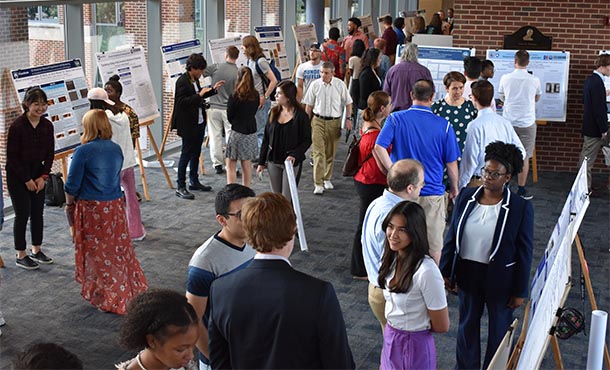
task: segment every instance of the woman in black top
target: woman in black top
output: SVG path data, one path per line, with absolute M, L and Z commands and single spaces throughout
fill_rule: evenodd
M 357 103 L 358 108 L 358 112 L 356 124 L 353 131 L 357 132 L 362 126 L 363 119 L 362 116 L 364 109 L 366 109 L 368 105 L 368 99 L 371 93 L 381 90 L 381 80 L 377 72 L 381 62 L 381 50 L 374 48 L 368 48 L 365 52 L 362 58 L 361 65 L 361 70 L 359 78 L 359 86 L 360 84 L 359 93 L 360 91 L 359 100 Z
M 243 185 L 249 187 L 251 182 L 252 170 L 252 165 L 251 161 L 255 159 L 257 155 L 258 143 L 256 133 L 257 129 L 255 116 L 259 105 L 259 95 L 254 86 L 253 76 L 251 70 L 247 67 L 241 67 L 238 72 L 238 81 L 232 96 L 230 96 L 227 105 L 227 118 L 231 125 L 231 132 L 227 141 L 227 146 L 225 152 L 228 184 L 235 183 L 237 178 L 236 169 L 237 160 L 241 160 L 241 166 L 243 171 L 242 182 Z
M 42 89 L 36 87 L 27 90 L 22 105 L 25 113 L 17 118 L 10 126 L 7 139 L 7 185 L 15 214 L 13 232 L 15 248 L 17 252 L 16 265 L 21 268 L 31 270 L 39 268 L 39 264 L 50 264 L 54 261 L 45 255 L 41 250 L 43 235 L 43 214 L 45 195 L 45 182 L 50 172 L 54 157 L 54 131 L 52 123 L 43 116 L 47 111 L 48 103 L 47 96 Z M 29 256 L 26 251 L 26 240 L 25 236 L 28 219 L 30 220 L 30 225 L 32 252 Z
M 276 90 L 276 99 L 277 105 L 271 110 L 269 122 L 266 126 L 257 169 L 257 173 L 261 174 L 263 170 L 267 167 L 273 192 L 281 193 L 291 200 L 288 180 L 284 168 L 284 163 L 287 159 L 292 163 L 298 185 L 303 161 L 305 160 L 305 153 L 311 144 L 311 127 L 309 118 L 302 106 L 297 102 L 297 88 L 293 82 L 286 80 L 279 83 Z

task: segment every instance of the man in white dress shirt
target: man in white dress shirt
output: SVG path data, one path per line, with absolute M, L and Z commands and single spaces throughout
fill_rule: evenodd
M 535 147 L 536 129 L 535 103 L 538 101 L 541 95 L 541 84 L 539 79 L 528 72 L 527 67 L 529 63 L 529 53 L 525 50 L 520 50 L 515 53 L 515 70 L 512 72 L 501 77 L 498 90 L 500 99 L 504 101 L 503 116 L 510 121 L 526 150 L 526 159 L 524 162 L 523 170 L 518 176 L 518 182 L 519 188 L 517 194 L 523 198 L 528 200 L 534 197 L 526 191 L 525 186 L 529 169 L 529 158 L 533 158 L 533 152 Z
M 332 175 L 334 160 L 338 143 L 341 136 L 341 118 L 345 107 L 346 111 L 346 129 L 351 130 L 353 126 L 351 121 L 352 109 L 352 100 L 343 81 L 333 76 L 334 72 L 334 66 L 332 62 L 324 62 L 321 71 L 321 78 L 312 82 L 303 100 L 306 107 L 306 111 L 311 119 L 312 135 L 312 151 L 314 162 L 313 174 L 314 178 L 314 194 L 321 195 L 326 190 L 330 190 L 334 188 L 330 180 Z
M 494 92 L 493 85 L 485 79 L 472 83 L 472 101 L 478 111 L 478 117 L 468 125 L 467 134 L 461 161 L 460 166 L 458 187 L 461 189 L 467 186 L 482 186 L 481 171 L 485 163 L 485 147 L 492 142 L 499 141 L 517 146 L 521 150 L 524 160 L 526 154 L 525 149 L 516 133 L 508 120 L 497 114 L 491 108 L 491 101 L 493 101 Z

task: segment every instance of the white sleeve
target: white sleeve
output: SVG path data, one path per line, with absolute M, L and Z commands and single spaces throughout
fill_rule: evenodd
M 476 171 L 476 169 L 478 158 L 479 142 L 478 138 L 479 130 L 467 130 L 467 133 L 460 164 L 459 175 L 458 189 L 462 189 L 469 183 L 470 179 Z M 467 127 L 472 129 L 472 126 Z
M 434 311 L 443 309 L 447 307 L 447 303 L 444 286 L 444 281 L 439 269 L 431 259 L 425 259 L 419 269 L 424 269 L 420 275 L 419 284 L 424 300 L 426 308 Z
M 308 105 L 313 107 L 315 103 L 315 95 L 314 90 L 318 90 L 316 81 L 313 81 L 310 85 L 306 92 L 304 97 L 303 98 L 303 104 Z
M 297 81 L 299 79 L 304 79 L 304 64 L 300 64 L 297 69 L 296 74 Z
M 498 88 L 498 93 L 500 100 L 504 101 L 505 100 L 504 83 L 504 77 L 503 75 L 500 79 L 499 85 Z

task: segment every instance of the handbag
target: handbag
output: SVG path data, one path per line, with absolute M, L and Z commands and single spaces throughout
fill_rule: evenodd
M 372 150 L 365 158 L 360 164 L 358 160 L 360 153 L 359 145 L 362 137 L 358 138 L 356 134 L 354 134 L 351 142 L 348 148 L 347 156 L 342 169 L 342 176 L 347 177 L 352 177 L 356 175 L 356 174 L 364 164 L 367 161 L 372 157 Z M 363 135 L 369 130 L 374 127 L 370 127 L 370 128 L 364 131 Z

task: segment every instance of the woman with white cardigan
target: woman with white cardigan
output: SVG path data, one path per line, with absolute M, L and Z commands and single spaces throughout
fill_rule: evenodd
M 89 91 L 87 96 L 91 103 L 91 109 L 104 109 L 107 115 L 112 128 L 112 141 L 120 146 L 124 159 L 121 174 L 120 182 L 124 192 L 129 232 L 132 241 L 139 241 L 145 239 L 146 233 L 141 220 L 141 213 L 136 193 L 134 169 L 136 163 L 132 138 L 129 118 L 123 110 L 119 110 L 109 98 L 105 90 L 101 88 L 94 88 Z

